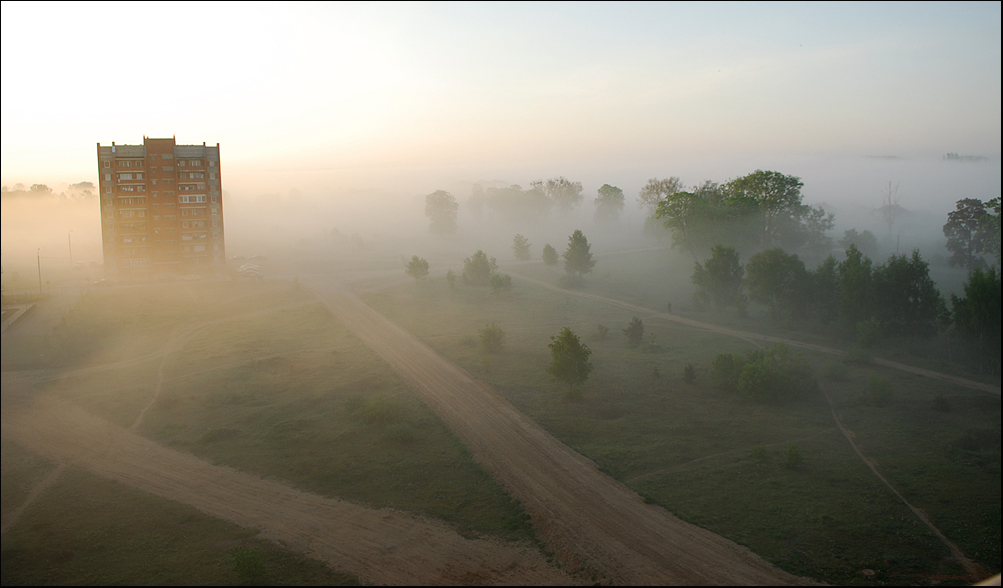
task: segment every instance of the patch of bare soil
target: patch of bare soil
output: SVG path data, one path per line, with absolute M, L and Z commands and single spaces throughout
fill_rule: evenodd
M 624 584 L 803 584 L 812 582 L 779 570 L 747 549 L 706 530 L 684 522 L 662 508 L 645 503 L 634 491 L 600 472 L 594 463 L 564 445 L 487 386 L 369 307 L 332 279 L 314 278 L 312 286 L 335 316 L 390 364 L 417 391 L 472 452 L 473 456 L 515 497 L 521 500 L 539 534 L 563 565 L 593 573 L 596 580 Z
M 421 585 L 456 584 L 568 584 L 574 580 L 549 564 L 534 547 L 480 539 L 466 540 L 445 524 L 390 509 L 377 510 L 300 491 L 286 485 L 221 466 L 161 446 L 126 429 L 93 416 L 72 403 L 47 394 L 33 392 L 34 380 L 24 374 L 5 372 L 2 378 L 2 435 L 30 451 L 59 463 L 82 467 L 101 476 L 194 507 L 207 514 L 247 527 L 261 529 L 262 536 L 373 583 Z

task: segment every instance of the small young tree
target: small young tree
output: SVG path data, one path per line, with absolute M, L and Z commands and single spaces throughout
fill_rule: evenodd
M 954 319 L 954 335 L 961 339 L 968 353 L 968 360 L 976 364 L 979 369 L 999 375 L 1001 362 L 1001 279 L 995 268 L 990 268 L 986 271 L 977 268 L 970 276 L 969 281 L 964 286 L 964 298 L 951 295 Z
M 555 248 L 550 245 L 551 244 L 546 244 L 542 252 L 542 258 L 545 264 L 549 266 L 553 266 L 557 265 L 558 261 L 558 254 Z
M 525 261 L 530 259 L 530 244 L 527 238 L 520 234 L 514 235 L 513 244 L 513 251 L 516 259 Z
M 429 272 L 429 263 L 415 254 L 407 265 L 406 270 L 406 274 L 418 281 L 426 277 Z
M 602 324 L 598 324 L 597 329 L 597 336 L 599 340 L 603 340 L 607 339 L 609 328 Z
M 548 346 L 552 356 L 552 361 L 546 371 L 556 380 L 568 384 L 569 392 L 573 392 L 575 386 L 585 384 L 592 370 L 592 364 L 588 361 L 592 351 L 566 326 L 556 337 L 551 337 L 551 342 Z
M 446 274 L 446 279 L 450 287 L 451 288 L 455 288 L 456 274 L 452 269 L 449 269 Z
M 495 258 L 490 258 L 481 250 L 479 250 L 470 257 L 464 260 L 464 265 L 462 276 L 464 283 L 479 286 L 486 286 L 490 284 L 491 272 L 498 267 Z
M 503 346 L 505 335 L 504 331 L 492 321 L 479 331 L 480 344 L 483 350 L 489 353 L 497 352 L 501 350 Z
M 633 347 L 639 346 L 643 339 L 644 327 L 642 320 L 638 317 L 634 316 L 626 328 L 623 329 L 623 332 L 627 338 L 629 345 Z
M 565 262 L 565 269 L 568 275 L 576 275 L 580 277 L 587 273 L 591 273 L 596 261 L 592 259 L 592 255 L 590 251 L 590 245 L 581 230 L 575 230 L 573 234 L 569 237 L 569 243 L 566 251 L 563 255 Z

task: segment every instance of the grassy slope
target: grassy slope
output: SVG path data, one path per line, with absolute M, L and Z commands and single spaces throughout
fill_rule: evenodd
M 836 428 L 824 399 L 820 397 L 792 406 L 760 406 L 716 390 L 707 383 L 706 369 L 716 352 L 751 350 L 749 343 L 655 320 L 646 321 L 647 332 L 655 332 L 659 348 L 628 348 L 620 331 L 631 318 L 631 312 L 517 282 L 512 292 L 494 296 L 489 290 L 458 286 L 451 290 L 442 279 L 398 286 L 363 296 L 369 303 L 449 357 L 488 382 L 563 441 L 596 461 L 605 470 L 680 516 L 741 542 L 787 569 L 837 583 L 864 582 L 860 569 L 878 569 L 878 580 L 900 583 L 916 582 L 915 574 L 957 574 L 960 569 L 945 560 L 948 551 L 866 468 Z M 949 445 L 969 428 L 999 431 L 1000 401 L 942 383 L 867 366 L 849 366 L 846 381 L 822 383 L 865 451 L 963 550 L 987 568 L 999 570 L 999 452 L 982 455 L 987 468 L 972 467 Z M 595 369 L 581 401 L 571 401 L 546 374 L 549 337 L 568 325 L 591 345 Z M 860 406 L 859 397 L 872 371 L 894 382 L 896 402 L 883 409 Z M 506 331 L 506 347 L 502 353 L 485 355 L 476 347 L 477 330 L 493 320 Z M 790 441 L 797 443 L 805 460 L 794 471 L 783 466 L 783 452 Z M 946 394 L 954 410 L 946 414 L 929 408 L 935 394 Z M 697 365 L 698 381 L 690 387 L 681 380 L 686 363 Z M 654 306 L 651 295 L 635 292 L 630 301 Z M 600 322 L 611 328 L 608 339 L 600 341 L 594 334 Z M 752 454 L 758 444 L 766 447 L 766 459 L 762 462 Z M 808 356 L 819 367 L 833 358 Z

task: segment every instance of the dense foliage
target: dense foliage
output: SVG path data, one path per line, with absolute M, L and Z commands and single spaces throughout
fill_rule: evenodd
M 492 271 L 497 268 L 497 263 L 495 258 L 489 258 L 482 250 L 478 250 L 472 256 L 465 259 L 462 274 L 462 279 L 465 284 L 480 286 L 485 286 L 489 285 Z
M 588 361 L 592 351 L 566 326 L 556 337 L 551 337 L 551 342 L 548 346 L 551 352 L 552 360 L 547 369 L 547 373 L 551 374 L 555 380 L 568 384 L 570 390 L 586 382 L 592 370 L 592 364 Z
M 441 190 L 435 192 L 426 196 L 425 201 L 425 215 L 430 217 L 430 225 L 429 229 L 431 233 L 444 234 L 455 233 L 457 228 L 457 212 L 459 206 L 454 197 L 448 192 Z

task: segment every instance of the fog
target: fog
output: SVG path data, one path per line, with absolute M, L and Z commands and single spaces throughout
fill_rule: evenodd
M 786 4 L 68 4 L 2 3 L 0 259 L 3 271 L 3 583 L 408 584 L 883 584 L 920 578 L 972 583 L 1000 570 L 1000 364 L 998 211 L 970 215 L 945 233 L 950 214 L 966 199 L 972 210 L 1002 195 L 1000 3 Z M 102 196 L 114 194 L 94 149 L 173 137 L 178 145 L 220 145 L 205 195 L 151 194 L 150 212 L 121 209 L 122 267 L 102 250 Z M 187 213 L 215 215 L 218 178 L 226 256 L 214 265 L 209 231 Z M 159 186 L 200 175 L 162 165 Z M 163 212 L 191 198 L 212 204 L 202 211 Z M 139 184 L 113 189 L 131 207 Z

